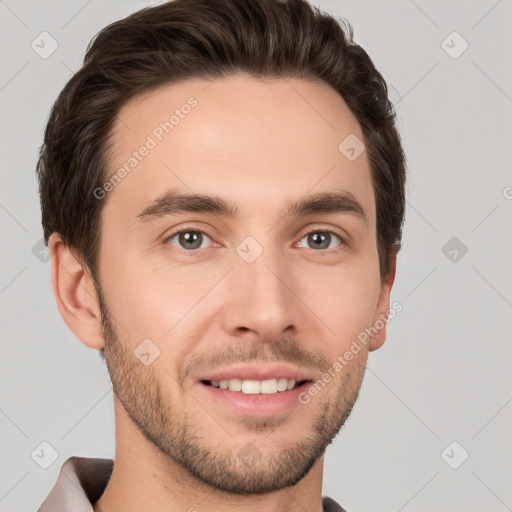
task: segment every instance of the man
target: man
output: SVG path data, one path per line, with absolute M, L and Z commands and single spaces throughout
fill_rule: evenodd
M 89 48 L 82 68 L 69 81 L 52 109 L 38 165 L 44 233 L 51 255 L 53 289 L 62 318 L 81 341 L 104 356 L 113 385 L 116 432 L 115 460 L 72 457 L 65 462 L 57 483 L 39 511 L 162 511 L 166 510 L 344 511 L 334 500 L 322 496 L 323 454 L 347 419 L 358 396 L 368 354 L 383 345 L 404 215 L 405 161 L 385 83 L 366 53 L 352 39 L 352 29 L 300 0 L 175 0 L 134 14 L 103 29 Z

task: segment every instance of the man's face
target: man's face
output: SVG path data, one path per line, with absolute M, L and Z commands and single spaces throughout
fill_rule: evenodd
M 389 291 L 381 289 L 376 241 L 375 201 L 366 151 L 352 161 L 337 148 L 351 133 L 364 140 L 359 124 L 340 96 L 325 83 L 296 80 L 258 80 L 243 74 L 211 82 L 189 81 L 168 86 L 132 100 L 123 107 L 115 127 L 109 173 L 114 173 L 138 152 L 124 178 L 109 192 L 102 214 L 102 240 L 99 262 L 104 319 L 105 355 L 116 396 L 125 409 L 125 422 L 137 427 L 170 463 L 175 463 L 208 484 L 231 493 L 266 493 L 297 483 L 306 475 L 345 422 L 358 394 L 369 349 L 378 348 L 364 345 L 349 363 L 333 372 L 333 365 L 363 330 L 388 308 Z M 322 193 L 354 196 L 365 216 L 349 208 L 287 212 L 289 205 Z M 171 191 L 175 194 L 213 196 L 236 208 L 236 216 L 211 208 L 212 202 L 195 202 L 197 211 L 170 210 L 155 201 Z M 262 386 L 271 393 L 247 394 L 237 390 L 237 379 L 269 381 Z M 295 376 L 297 381 L 310 380 L 296 389 L 276 392 L 272 380 Z M 309 401 L 297 399 L 330 369 L 331 377 Z M 230 380 L 226 391 L 209 384 L 216 380 Z M 177 109 L 172 129 L 161 127 Z M 242 384 L 244 389 L 257 392 L 259 383 Z M 191 108 L 183 107 L 191 96 L 198 102 Z

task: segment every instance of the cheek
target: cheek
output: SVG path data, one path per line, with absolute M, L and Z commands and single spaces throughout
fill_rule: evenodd
M 131 264 L 128 257 L 116 263 L 107 256 L 103 259 L 104 267 L 109 269 L 108 274 L 103 273 L 102 285 L 106 301 L 113 316 L 133 340 L 148 338 L 160 341 L 170 339 L 180 331 L 180 327 L 190 323 L 199 310 L 197 306 L 219 279 L 223 272 L 211 270 L 204 272 L 197 269 L 193 272 L 183 269 L 174 269 L 168 264 L 145 265 L 132 259 Z
M 353 341 L 366 327 L 370 326 L 376 310 L 380 287 L 378 273 L 367 267 L 358 269 L 353 267 L 345 270 L 340 269 L 326 273 L 324 269 L 317 272 L 309 272 L 306 282 L 315 286 L 304 286 L 303 296 L 305 301 L 326 326 L 326 334 L 331 334 L 338 351 Z

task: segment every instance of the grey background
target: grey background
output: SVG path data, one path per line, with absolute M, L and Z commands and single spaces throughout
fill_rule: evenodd
M 511 383 L 512 273 L 510 259 L 512 244 L 512 175 L 511 171 L 512 73 L 510 68 L 512 7 L 511 0 L 435 1 L 418 0 L 372 1 L 321 1 L 313 4 L 353 22 L 356 40 L 366 49 L 390 85 L 391 97 L 396 106 L 409 165 L 408 207 L 404 238 L 392 299 L 403 304 L 403 310 L 389 323 L 386 345 L 371 355 L 359 400 L 348 423 L 327 451 L 323 493 L 339 501 L 349 511 L 512 511 L 512 388 Z M 110 379 L 96 352 L 84 347 L 67 328 L 59 315 L 51 289 L 49 266 L 40 245 L 42 233 L 34 167 L 50 105 L 80 62 L 90 38 L 107 24 L 149 4 L 143 1 L 0 1 L 2 60 L 0 84 L 2 159 L 0 218 L 2 233 L 0 295 L 2 344 L 0 424 L 2 436 L 0 511 L 36 510 L 52 488 L 63 462 L 71 455 L 114 457 L 114 422 Z M 56 51 L 44 60 L 30 45 L 45 30 L 59 43 Z M 49 443 L 59 456 L 47 470 L 40 467 L 31 456 L 43 441 Z M 457 31 L 470 47 L 455 59 L 465 43 L 453 33 Z M 470 455 L 458 469 L 448 466 L 460 464 L 463 449 Z M 453 449 L 441 454 L 452 441 L 460 443 Z

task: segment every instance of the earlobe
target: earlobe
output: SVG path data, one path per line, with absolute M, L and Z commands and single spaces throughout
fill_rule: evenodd
M 101 332 L 101 317 L 94 282 L 75 255 L 75 250 L 65 245 L 59 233 L 53 233 L 50 237 L 48 243 L 50 254 L 52 285 L 58 308 L 64 321 L 77 337 L 87 346 L 98 350 L 104 348 L 104 342 Z
M 390 296 L 396 273 L 396 265 L 397 253 L 393 252 L 389 254 L 388 261 L 388 271 L 383 283 L 382 283 L 375 317 L 374 320 L 373 327 L 376 328 L 378 332 L 372 338 L 369 344 L 369 350 L 373 351 L 381 347 L 384 343 L 386 339 L 386 333 L 387 319 L 390 307 Z

